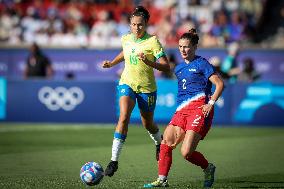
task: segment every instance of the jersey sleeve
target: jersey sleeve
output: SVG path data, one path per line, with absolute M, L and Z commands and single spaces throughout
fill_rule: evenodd
M 160 57 L 165 56 L 165 53 L 163 48 L 161 44 L 157 38 L 158 37 L 154 36 L 153 39 L 152 47 L 153 53 L 154 56 L 157 61 Z
M 204 59 L 201 64 L 202 65 L 200 65 L 205 77 L 206 77 L 208 80 L 210 76 L 215 73 L 215 69 L 208 61 Z

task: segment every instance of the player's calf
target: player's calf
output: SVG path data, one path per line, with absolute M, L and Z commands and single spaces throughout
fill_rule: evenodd
M 160 144 L 156 145 L 156 160 L 159 161 L 160 148 Z

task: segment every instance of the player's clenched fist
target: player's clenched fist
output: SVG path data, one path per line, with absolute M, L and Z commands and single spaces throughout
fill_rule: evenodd
M 146 59 L 146 55 L 142 52 L 140 53 L 138 53 L 137 56 L 140 60 L 145 61 Z
M 107 60 L 105 60 L 104 62 L 103 60 L 102 67 L 104 68 L 108 68 L 112 67 L 111 62 Z

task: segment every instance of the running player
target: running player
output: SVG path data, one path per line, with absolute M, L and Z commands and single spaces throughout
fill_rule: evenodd
M 204 58 L 195 54 L 199 38 L 195 29 L 191 29 L 190 31 L 182 35 L 179 40 L 179 51 L 184 61 L 175 67 L 175 74 L 178 80 L 178 90 L 177 101 L 178 107 L 169 124 L 164 132 L 158 164 L 158 173 L 159 177 L 156 181 L 144 185 L 145 188 L 160 187 L 165 187 L 169 186 L 167 178 L 172 162 L 172 150 L 182 141 L 181 152 L 182 156 L 189 162 L 202 168 L 205 175 L 204 187 L 212 187 L 214 180 L 215 166 L 211 163 L 209 163 L 202 153 L 195 150 L 200 140 L 204 139 L 211 126 L 214 112 L 214 103 L 220 96 L 223 90 L 224 86 L 223 82 L 217 74 L 211 64 Z M 210 91 L 213 83 L 216 87 L 213 96 Z
M 112 148 L 112 155 L 111 160 L 105 171 L 105 175 L 112 177 L 118 168 L 118 159 L 127 135 L 129 121 L 131 113 L 137 101 L 143 126 L 147 129 L 150 136 L 154 141 L 156 146 L 156 158 L 158 162 L 161 139 L 161 135 L 157 126 L 153 121 L 154 111 L 156 103 L 157 94 L 156 89 L 157 91 L 153 68 L 162 71 L 170 71 L 170 67 L 164 51 L 158 39 L 154 36 L 149 35 L 146 31 L 147 25 L 150 15 L 148 11 L 143 6 L 138 6 L 131 15 L 130 22 L 130 27 L 131 33 L 127 34 L 122 37 L 122 45 L 123 51 L 118 54 L 112 61 L 103 61 L 103 68 L 109 68 L 125 60 L 125 67 L 122 73 L 117 89 L 120 97 L 119 101 L 120 113 L 118 122 L 115 130 Z

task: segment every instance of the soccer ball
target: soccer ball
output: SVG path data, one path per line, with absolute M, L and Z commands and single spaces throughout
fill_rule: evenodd
M 103 174 L 104 171 L 102 167 L 99 163 L 93 162 L 86 162 L 82 167 L 80 171 L 80 177 L 83 182 L 88 185 L 91 186 L 99 184 L 101 180 L 102 180 L 104 175 Z

